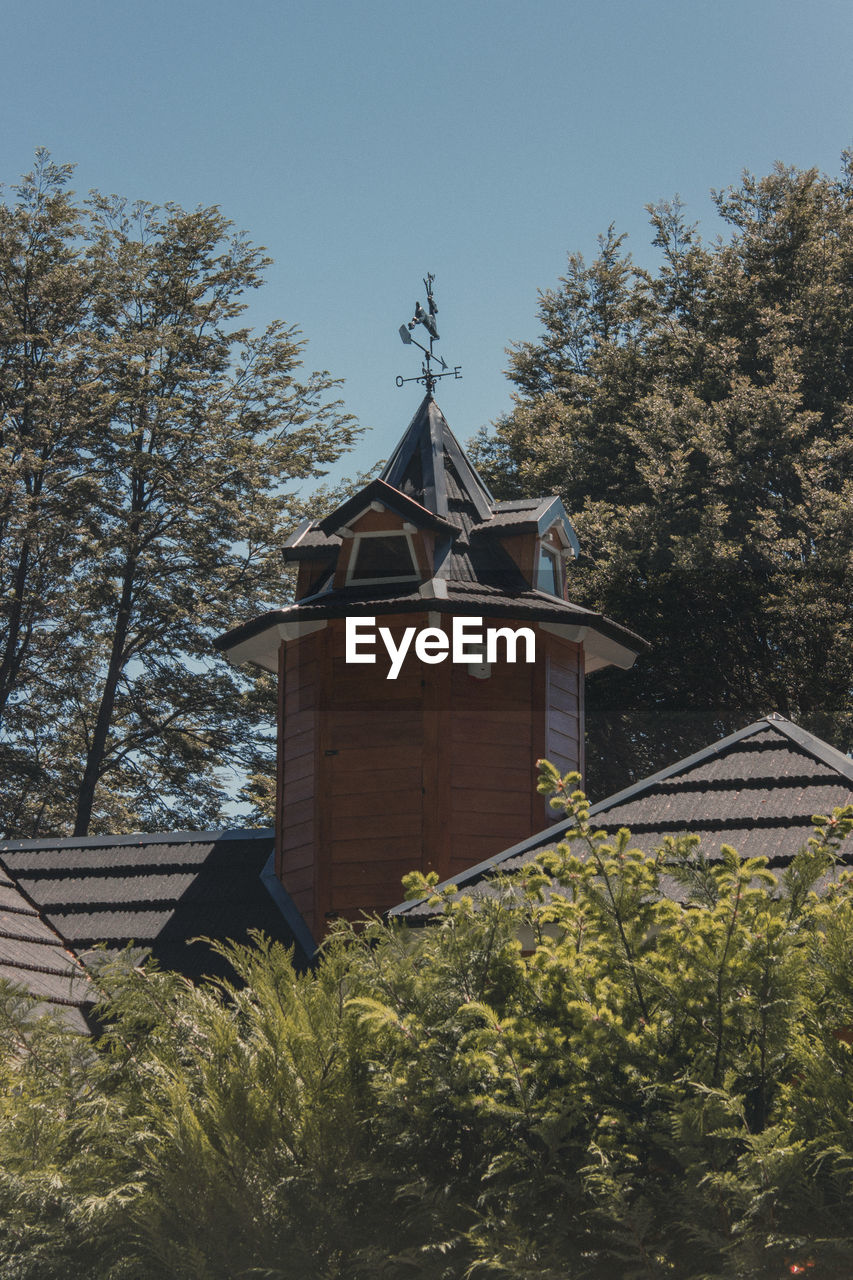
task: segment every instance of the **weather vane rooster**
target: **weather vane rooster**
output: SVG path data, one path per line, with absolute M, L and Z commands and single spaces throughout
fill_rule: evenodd
M 434 354 L 433 347 L 435 342 L 439 340 L 436 319 L 438 310 L 432 290 L 434 276 L 430 272 L 423 280 L 426 289 L 427 309 L 417 300 L 413 317 L 408 323 L 400 326 L 399 333 L 403 342 L 408 345 L 414 344 L 424 353 L 425 359 L 422 363 L 421 375 L 408 378 L 397 376 L 396 383 L 398 387 L 412 381 L 424 384 L 428 395 L 432 395 L 435 384 L 442 377 L 451 376 L 457 379 L 462 377 L 459 365 L 452 369 L 448 368 L 443 358 Z M 422 325 L 428 334 L 429 347 L 424 345 L 411 335 L 418 325 Z M 437 360 L 441 369 L 441 373 L 433 372 L 431 364 L 432 360 Z

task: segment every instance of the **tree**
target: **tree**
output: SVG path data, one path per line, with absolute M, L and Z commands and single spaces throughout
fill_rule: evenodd
M 37 786 L 44 736 L 50 734 L 50 716 L 44 714 L 45 690 L 50 687 L 50 672 L 69 637 L 57 605 L 74 563 L 74 529 L 64 494 L 85 441 L 87 363 L 80 341 L 87 311 L 89 286 L 79 258 L 80 215 L 66 190 L 71 168 L 54 165 L 42 154 L 35 171 L 20 184 L 15 205 L 0 205 L 0 423 L 2 430 L 0 485 L 0 572 L 3 626 L 0 662 L 0 716 L 4 775 L 12 804 L 28 805 Z
M 299 375 L 304 343 L 295 329 L 277 321 L 257 336 L 239 323 L 247 291 L 260 287 L 268 260 L 215 209 L 156 208 L 94 194 L 79 208 L 66 188 L 71 172 L 40 153 L 35 171 L 15 189 L 16 202 L 0 211 L 0 263 L 5 323 L 0 386 L 4 434 L 0 561 L 7 585 L 0 681 L 0 723 L 7 766 L 21 781 L 10 791 L 3 823 L 7 835 L 207 824 L 218 819 L 224 795 L 222 769 L 256 772 L 269 762 L 272 703 L 259 685 L 213 661 L 211 639 L 237 620 L 282 602 L 281 542 L 303 508 L 295 487 L 341 455 L 355 440 L 355 423 L 329 395 L 338 385 L 325 373 Z
M 589 789 L 605 795 L 775 708 L 847 751 L 853 746 L 853 394 L 853 304 L 847 282 L 853 261 L 853 156 L 845 154 L 840 180 L 780 166 L 762 180 L 745 174 L 740 186 L 714 195 L 729 238 L 705 246 L 677 200 L 649 207 L 660 264 L 655 273 L 638 269 L 611 226 L 590 266 L 575 254 L 557 287 L 540 295 L 541 339 L 512 348 L 509 375 L 516 388 L 514 410 L 479 438 L 478 463 L 502 497 L 557 491 L 576 523 L 584 554 L 570 574 L 571 597 L 637 629 L 653 645 L 630 672 L 607 671 L 589 680 L 587 705 Z
M 627 830 L 610 839 L 589 826 L 586 798 L 548 766 L 539 789 L 558 798 L 570 828 L 566 843 L 477 903 L 463 896 L 435 897 L 435 922 L 419 931 L 375 921 L 360 931 L 341 925 L 313 973 L 297 974 L 280 946 L 226 948 L 242 983 L 192 986 L 176 976 L 107 963 L 92 975 L 102 994 L 105 1034 L 93 1044 L 35 1016 L 7 990 L 0 1015 L 0 1270 L 21 1280 L 98 1276 L 108 1280 L 297 1275 L 312 1280 L 411 1275 L 440 1280 L 469 1276 L 587 1280 L 671 1276 L 676 1280 L 780 1280 L 801 1268 L 818 1280 L 849 1274 L 853 1257 L 847 1210 L 853 1192 L 849 1103 L 853 1074 L 853 881 L 842 875 L 820 899 L 814 892 L 853 829 L 853 806 L 818 821 L 815 835 L 778 882 L 761 859 L 741 860 L 732 848 L 703 852 L 692 838 L 670 840 L 653 858 L 632 849 Z M 432 894 L 434 880 L 415 874 L 409 890 Z M 681 884 L 681 903 L 663 895 L 674 877 Z

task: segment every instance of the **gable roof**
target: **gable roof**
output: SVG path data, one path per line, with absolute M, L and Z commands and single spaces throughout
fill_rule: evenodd
M 81 958 L 101 941 L 116 950 L 133 943 L 147 949 L 162 966 L 196 980 L 203 975 L 227 976 L 229 966 L 204 943 L 189 944 L 198 937 L 246 942 L 248 929 L 257 929 L 286 945 L 295 945 L 297 963 L 306 964 L 314 951 L 314 943 L 284 889 L 268 884 L 274 837 L 272 829 L 147 834 L 8 842 L 0 844 L 0 867 L 13 887 L 32 904 L 42 922 Z
M 381 478 L 377 478 L 351 497 L 318 523 L 317 528 L 326 537 L 336 534 L 342 526 L 346 526 L 374 502 L 378 503 L 420 527 L 452 534 L 456 532 L 455 526 L 407 494 L 393 487 Z
M 497 535 L 530 532 L 542 535 L 553 525 L 557 525 L 563 535 L 565 545 L 569 546 L 575 556 L 580 555 L 580 544 L 560 498 L 552 495 L 541 498 L 514 500 L 494 504 L 491 519 L 471 528 L 472 535 L 484 534 Z
M 700 837 L 705 852 L 713 857 L 723 843 L 732 845 L 742 857 L 768 857 L 770 868 L 783 868 L 812 835 L 812 816 L 853 802 L 853 760 L 802 728 L 774 713 L 590 807 L 590 817 L 607 832 L 629 827 L 633 845 L 650 854 L 670 835 L 693 833 Z M 443 883 L 476 894 L 487 893 L 489 879 L 499 873 L 512 872 L 535 860 L 538 854 L 557 845 L 567 832 L 565 819 Z M 419 924 L 437 911 L 423 899 L 395 906 L 389 914 Z M 853 866 L 853 835 L 842 846 L 841 857 Z
M 335 534 L 329 535 L 322 532 L 316 522 L 310 518 L 305 518 L 283 544 L 282 553 L 286 562 L 293 562 L 301 560 L 326 559 L 334 561 L 340 549 L 342 539 Z

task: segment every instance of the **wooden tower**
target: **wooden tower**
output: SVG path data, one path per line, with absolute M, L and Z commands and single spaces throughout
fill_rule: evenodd
M 251 662 L 279 674 L 277 830 L 276 871 L 318 940 L 331 918 L 386 910 L 401 900 L 400 876 L 413 869 L 436 870 L 442 880 L 535 833 L 554 818 L 535 791 L 535 761 L 545 755 L 562 770 L 583 769 L 584 674 L 611 663 L 629 668 L 643 643 L 632 632 L 567 600 L 566 567 L 577 550 L 577 539 L 558 497 L 496 503 L 464 453 L 429 391 L 380 477 L 320 522 L 306 521 L 289 539 L 284 556 L 299 567 L 295 603 L 230 631 L 217 644 L 234 663 Z M 439 660 L 442 631 L 449 639 L 457 619 L 480 619 L 485 628 L 526 628 L 535 636 L 535 661 L 527 662 L 520 642 L 514 663 L 500 638 L 492 658 L 468 644 L 467 661 Z M 376 663 L 347 661 L 347 619 L 359 619 L 362 635 L 370 635 L 369 617 L 398 647 L 407 628 L 435 628 L 421 660 L 410 646 L 395 679 L 389 678 L 390 658 L 378 633 L 372 645 Z

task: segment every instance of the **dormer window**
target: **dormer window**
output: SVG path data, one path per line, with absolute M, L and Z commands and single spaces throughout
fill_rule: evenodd
M 414 547 L 409 532 L 376 531 L 355 534 L 346 577 L 347 584 L 376 584 L 411 581 L 420 579 Z
M 563 598 L 562 562 L 559 550 L 545 543 L 539 543 L 536 583 L 536 589 Z

